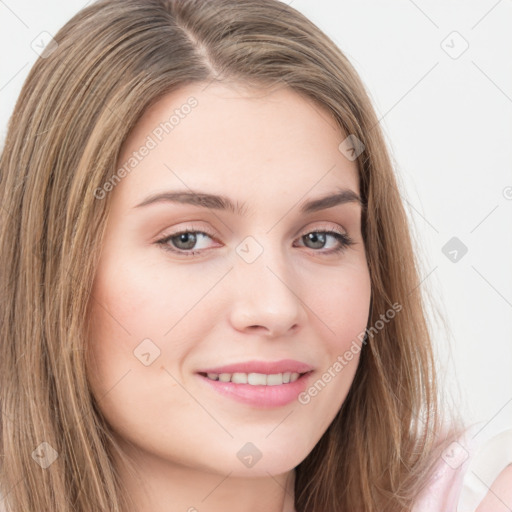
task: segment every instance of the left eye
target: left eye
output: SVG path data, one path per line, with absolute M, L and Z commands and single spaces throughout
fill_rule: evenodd
M 339 253 L 343 251 L 349 246 L 354 244 L 353 240 L 347 234 L 332 230 L 318 230 L 309 232 L 301 236 L 298 240 L 305 240 L 305 242 L 314 244 L 310 248 L 323 254 Z M 207 232 L 191 230 L 185 230 L 165 237 L 155 242 L 161 245 L 163 249 L 186 256 L 192 256 L 202 251 L 193 249 L 198 249 L 196 246 L 200 238 L 213 238 L 213 235 L 208 234 Z M 329 238 L 335 239 L 335 246 L 326 250 L 319 251 L 315 249 L 323 249 Z M 204 247 L 199 249 L 205 249 Z

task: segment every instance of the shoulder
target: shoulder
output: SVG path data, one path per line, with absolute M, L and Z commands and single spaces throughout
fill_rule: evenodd
M 510 512 L 512 508 L 512 427 L 497 434 L 486 432 L 484 423 L 477 423 L 468 428 L 458 439 L 446 447 L 438 461 L 427 487 L 413 508 L 413 512 L 429 512 L 433 510 L 443 510 L 443 512 Z
M 492 484 L 484 498 L 476 510 L 476 512 L 510 512 L 512 509 L 512 462 L 502 471 L 499 474 Z
M 472 512 L 509 512 L 512 508 L 512 427 L 495 435 L 484 437 L 473 457 L 464 480 L 464 486 L 462 490 L 460 499 L 462 511 L 468 510 Z M 474 434 L 475 438 L 479 437 L 479 432 Z

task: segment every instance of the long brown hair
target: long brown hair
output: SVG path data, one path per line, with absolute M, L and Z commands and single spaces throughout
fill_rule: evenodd
M 195 82 L 228 81 L 259 87 L 288 86 L 328 112 L 340 127 L 340 142 L 350 133 L 365 145 L 358 161 L 361 195 L 366 206 L 361 223 L 372 284 L 371 327 L 392 304 L 399 303 L 402 310 L 375 335 L 367 337 L 352 387 L 337 416 L 309 455 L 296 467 L 295 500 L 297 512 L 374 511 L 409 511 L 442 449 L 440 438 L 441 417 L 433 352 L 412 239 L 383 135 L 365 87 L 347 58 L 323 32 L 296 10 L 276 0 L 103 0 L 81 10 L 55 35 L 55 43 L 36 61 L 23 87 L 10 120 L 0 168 L 1 231 L 0 318 L 1 489 L 8 510 L 70 512 L 130 510 L 113 461 L 120 450 L 88 387 L 86 365 L 88 305 L 109 207 L 109 199 L 98 200 L 94 192 L 113 175 L 122 144 L 147 107 L 175 89 Z M 444 443 L 459 432 L 450 428 Z

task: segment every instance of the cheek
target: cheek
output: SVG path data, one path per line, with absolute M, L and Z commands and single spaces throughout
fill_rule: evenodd
M 90 355 L 94 368 L 91 373 L 106 388 L 129 370 L 140 371 L 141 366 L 147 371 L 164 366 L 180 372 L 181 363 L 194 345 L 194 341 L 205 334 L 207 319 L 212 316 L 207 309 L 212 306 L 205 296 L 219 279 L 219 272 L 211 269 L 203 271 L 201 275 L 190 265 L 169 265 L 165 263 L 152 264 L 149 259 L 139 256 L 133 251 L 118 251 L 116 257 L 106 258 L 100 264 L 93 287 L 90 308 Z M 156 364 L 144 367 L 139 357 L 149 352 L 146 360 L 154 360 Z M 123 254 L 130 255 L 123 259 Z
M 162 339 L 186 314 L 198 297 L 199 292 L 204 288 L 191 272 L 180 266 L 152 265 L 145 261 L 134 258 L 103 265 L 99 271 L 93 289 L 93 304 L 99 328 L 104 332 L 108 330 L 113 337 L 124 339 L 131 336 L 132 342 L 148 338 Z
M 308 294 L 311 308 L 317 314 L 310 317 L 315 324 L 314 331 L 325 333 L 318 348 L 319 358 L 323 363 L 309 387 L 299 397 L 299 403 L 314 417 L 318 420 L 316 424 L 317 432 L 323 432 L 334 418 L 344 401 L 350 389 L 359 363 L 362 343 L 367 326 L 371 293 L 371 283 L 367 267 L 360 265 L 343 268 L 328 280 L 324 281 L 325 285 Z
M 345 267 L 333 275 L 328 276 L 323 281 L 324 286 L 313 289 L 306 294 L 311 302 L 311 309 L 317 314 L 310 318 L 316 318 L 320 332 L 326 333 L 325 341 L 332 356 L 333 352 L 344 351 L 351 342 L 364 332 L 367 326 L 371 293 L 371 287 L 370 276 L 365 265 Z
M 189 398 L 166 370 L 182 382 L 181 365 L 191 347 L 185 341 L 191 339 L 184 330 L 185 322 L 179 323 L 194 295 L 193 290 L 186 288 L 186 276 L 181 272 L 165 273 L 154 266 L 142 265 L 140 261 L 123 262 L 118 258 L 115 263 L 102 262 L 93 287 L 90 308 L 88 364 L 88 377 L 94 395 L 99 402 L 100 408 L 110 424 L 118 433 L 133 440 L 145 432 L 151 432 L 163 411 L 179 410 L 186 415 L 192 405 Z M 186 292 L 178 293 L 183 288 Z M 178 328 L 172 330 L 176 323 Z

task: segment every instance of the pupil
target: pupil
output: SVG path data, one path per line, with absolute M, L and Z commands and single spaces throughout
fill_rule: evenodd
M 310 234 L 306 236 L 314 243 L 319 243 L 319 247 L 321 248 L 325 242 L 325 234 L 320 234 L 320 237 L 318 233 L 310 233 Z
M 185 249 L 191 249 L 195 244 L 195 235 L 191 233 L 183 233 L 179 235 L 178 234 L 178 239 L 179 243 L 183 243 L 187 245 L 187 240 L 188 242 L 188 246 L 184 247 L 180 247 L 180 248 Z

